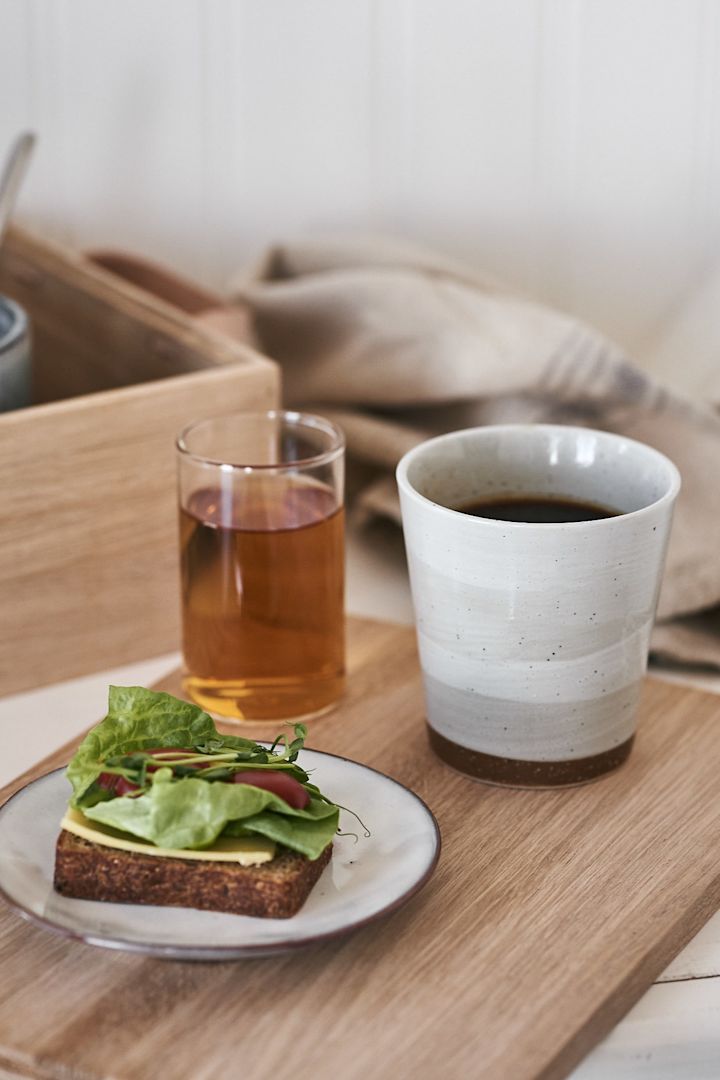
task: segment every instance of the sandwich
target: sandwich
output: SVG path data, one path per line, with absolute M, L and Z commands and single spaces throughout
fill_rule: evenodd
M 301 908 L 331 857 L 333 836 L 338 830 L 339 808 L 317 788 L 296 761 L 307 732 L 302 724 L 294 725 L 294 736 L 280 735 L 270 747 L 245 738 L 218 733 L 210 716 L 195 705 L 139 687 L 110 687 L 107 717 L 87 734 L 66 769 L 73 790 L 56 846 L 54 888 L 64 896 L 97 901 L 178 906 L 261 917 L 288 918 Z

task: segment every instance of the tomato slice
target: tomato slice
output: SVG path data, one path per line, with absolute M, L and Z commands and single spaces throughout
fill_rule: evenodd
M 271 770 L 248 770 L 235 773 L 232 782 L 240 784 L 247 784 L 270 791 L 282 799 L 295 809 L 305 809 L 310 801 L 310 794 L 302 784 L 286 772 Z
M 98 776 L 97 781 L 98 785 L 108 791 L 115 792 L 117 782 L 120 778 L 118 775 L 104 772 Z
M 121 796 L 129 793 L 130 792 L 139 790 L 139 785 L 132 782 L 121 776 L 116 777 L 117 782 L 114 787 L 114 792 L 116 796 Z
M 123 777 L 116 774 L 106 773 L 101 773 L 97 781 L 99 786 L 110 792 L 116 796 L 120 796 L 132 791 L 138 790 L 138 785 L 134 784 Z
M 272 792 L 294 809 L 305 809 L 310 801 L 310 794 L 302 784 L 286 772 L 278 770 L 257 770 L 237 771 L 233 776 L 233 783 L 248 784 Z M 98 784 L 118 797 L 138 790 L 138 786 L 125 778 L 112 773 L 101 773 L 98 779 Z M 178 754 L 187 754 L 193 752 L 186 748 L 165 747 L 147 748 L 144 752 L 152 756 L 162 753 L 168 753 L 174 751 Z M 147 772 L 153 772 L 165 765 L 172 765 L 172 758 L 166 758 L 162 763 L 147 765 Z M 199 769 L 205 767 L 204 762 L 199 762 L 192 766 Z M 210 760 L 206 765 L 213 765 Z

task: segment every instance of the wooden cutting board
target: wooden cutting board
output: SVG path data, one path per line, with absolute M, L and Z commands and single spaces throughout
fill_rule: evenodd
M 221 964 L 177 963 L 96 949 L 62 939 L 27 924 L 1 904 L 0 1074 L 25 1077 L 132 1080 L 223 1080 L 230 1077 L 312 1080 L 476 1078 L 515 1080 L 562 1077 L 617 1021 L 720 904 L 720 699 L 655 681 L 646 684 L 638 742 L 628 764 L 609 778 L 585 787 L 556 792 L 509 791 L 479 785 L 450 771 L 430 754 L 424 735 L 422 696 L 412 630 L 355 619 L 351 622 L 349 695 L 336 712 L 312 725 L 310 744 L 371 764 L 415 789 L 437 814 L 443 836 L 442 860 L 431 883 L 406 908 L 346 939 L 286 956 Z M 60 764 L 67 752 L 53 755 L 0 794 L 3 799 L 22 782 Z M 163 687 L 178 692 L 176 675 Z

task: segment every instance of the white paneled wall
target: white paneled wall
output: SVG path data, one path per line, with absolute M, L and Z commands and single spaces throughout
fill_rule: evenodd
M 435 243 L 598 325 L 667 379 L 720 399 L 720 0 L 0 0 L 0 148 L 24 125 L 40 134 L 39 149 L 21 201 L 20 216 L 54 236 L 79 245 L 123 246 L 167 260 L 210 284 L 219 285 L 273 239 L 308 231 L 382 229 Z

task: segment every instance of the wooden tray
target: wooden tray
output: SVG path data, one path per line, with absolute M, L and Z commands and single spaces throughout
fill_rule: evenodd
M 7 694 L 175 649 L 179 634 L 177 513 L 174 439 L 190 421 L 224 412 L 275 407 L 279 401 L 279 368 L 251 347 L 214 332 L 193 317 L 97 265 L 83 255 L 14 228 L 0 251 L 0 291 L 21 303 L 30 316 L 33 344 L 33 406 L 0 415 L 0 488 L 2 492 L 0 570 L 0 694 Z
M 85 947 L 28 925 L 3 906 L 0 911 L 3 989 L 0 999 L 0 1067 L 13 1076 L 143 1080 L 161 1074 L 168 1080 L 242 1076 L 247 1080 L 291 1076 L 294 1080 L 476 1078 L 515 1080 L 561 1077 L 611 1028 L 720 904 L 719 816 L 716 795 L 720 770 L 719 701 L 712 696 L 649 680 L 644 698 L 640 736 L 629 763 L 614 775 L 593 785 L 561 792 L 519 792 L 484 787 L 453 773 L 432 756 L 424 738 L 422 697 L 412 631 L 354 619 L 350 627 L 350 689 L 342 707 L 313 726 L 311 744 L 374 765 L 418 791 L 435 811 L 443 833 L 443 855 L 433 881 L 405 909 L 350 938 L 284 957 L 217 965 L 166 962 Z M 3 799 L 23 782 L 59 764 L 67 752 L 55 754 L 0 793 Z M 177 692 L 176 676 L 164 686 Z

